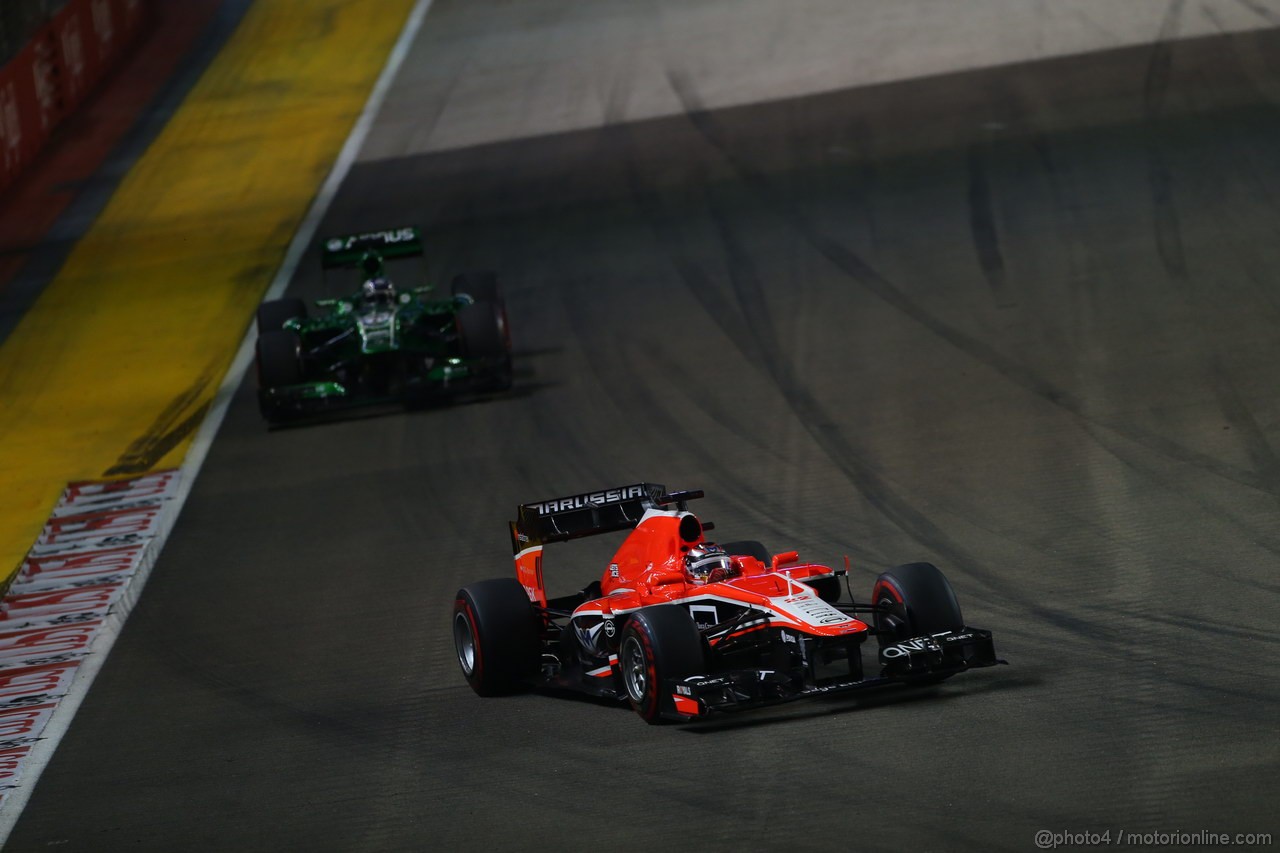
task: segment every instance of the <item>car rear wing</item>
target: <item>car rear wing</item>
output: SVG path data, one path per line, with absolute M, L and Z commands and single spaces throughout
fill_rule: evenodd
M 359 267 L 369 254 L 384 259 L 418 256 L 423 254 L 424 248 L 420 230 L 412 225 L 387 230 L 331 237 L 324 240 L 322 248 L 322 266 L 326 269 L 338 267 Z
M 667 493 L 663 485 L 650 483 L 640 483 L 620 487 L 520 505 L 516 520 L 509 523 L 517 576 L 533 603 L 545 606 L 546 600 L 542 574 L 542 547 L 546 544 L 608 533 L 636 527 L 647 510 L 660 508 L 673 503 L 683 509 L 687 501 L 703 497 L 702 490 Z

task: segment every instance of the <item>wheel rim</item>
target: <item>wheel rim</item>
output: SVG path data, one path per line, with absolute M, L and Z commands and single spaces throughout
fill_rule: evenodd
M 647 666 L 643 649 L 637 637 L 631 636 L 624 641 L 622 648 L 622 672 L 626 689 L 631 700 L 637 703 L 642 703 L 646 694 L 649 682 Z
M 476 658 L 476 650 L 475 639 L 471 624 L 463 612 L 457 612 L 454 619 L 454 638 L 457 655 L 460 665 L 466 676 L 470 677 L 474 673 Z
M 882 646 L 891 641 L 908 639 L 907 635 L 904 609 L 900 602 L 888 596 L 882 596 L 876 605 L 882 610 L 876 614 L 878 627 L 889 632 L 892 636 L 887 639 L 882 635 L 880 639 Z

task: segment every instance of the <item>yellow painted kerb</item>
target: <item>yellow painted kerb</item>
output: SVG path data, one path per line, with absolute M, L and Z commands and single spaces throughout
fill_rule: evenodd
M 192 428 L 208 405 L 297 226 L 360 113 L 414 2 L 409 0 L 256 0 L 236 31 L 154 143 L 132 169 L 88 234 L 0 349 L 0 584 L 8 584 L 67 481 L 180 464 L 189 446 Z

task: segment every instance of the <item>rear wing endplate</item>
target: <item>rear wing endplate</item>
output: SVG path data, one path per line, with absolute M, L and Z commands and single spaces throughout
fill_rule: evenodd
M 367 255 L 371 254 L 383 259 L 418 256 L 423 254 L 424 249 L 420 231 L 417 227 L 408 226 L 386 230 L 326 238 L 322 247 L 322 267 L 327 268 L 359 266 Z

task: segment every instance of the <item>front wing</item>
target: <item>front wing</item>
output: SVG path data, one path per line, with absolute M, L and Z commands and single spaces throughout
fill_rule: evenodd
M 762 669 L 739 669 L 669 681 L 665 686 L 676 718 L 695 719 L 718 713 L 743 710 L 815 696 L 842 693 L 894 684 L 931 683 L 972 668 L 988 667 L 1007 663 L 995 656 L 991 631 L 967 628 L 912 639 L 881 648 L 879 653 L 880 671 L 876 676 L 865 676 L 858 665 L 846 674 L 821 677 L 812 663 L 801 673 Z M 805 657 L 812 662 L 818 656 L 813 654 Z
M 265 417 L 272 420 L 288 420 L 361 406 L 398 402 L 409 402 L 447 396 L 460 392 L 485 391 L 494 387 L 500 376 L 498 369 L 477 361 L 468 363 L 439 365 L 420 375 L 407 377 L 397 394 L 372 394 L 355 385 L 349 386 L 336 381 L 318 381 L 258 390 L 260 407 Z

